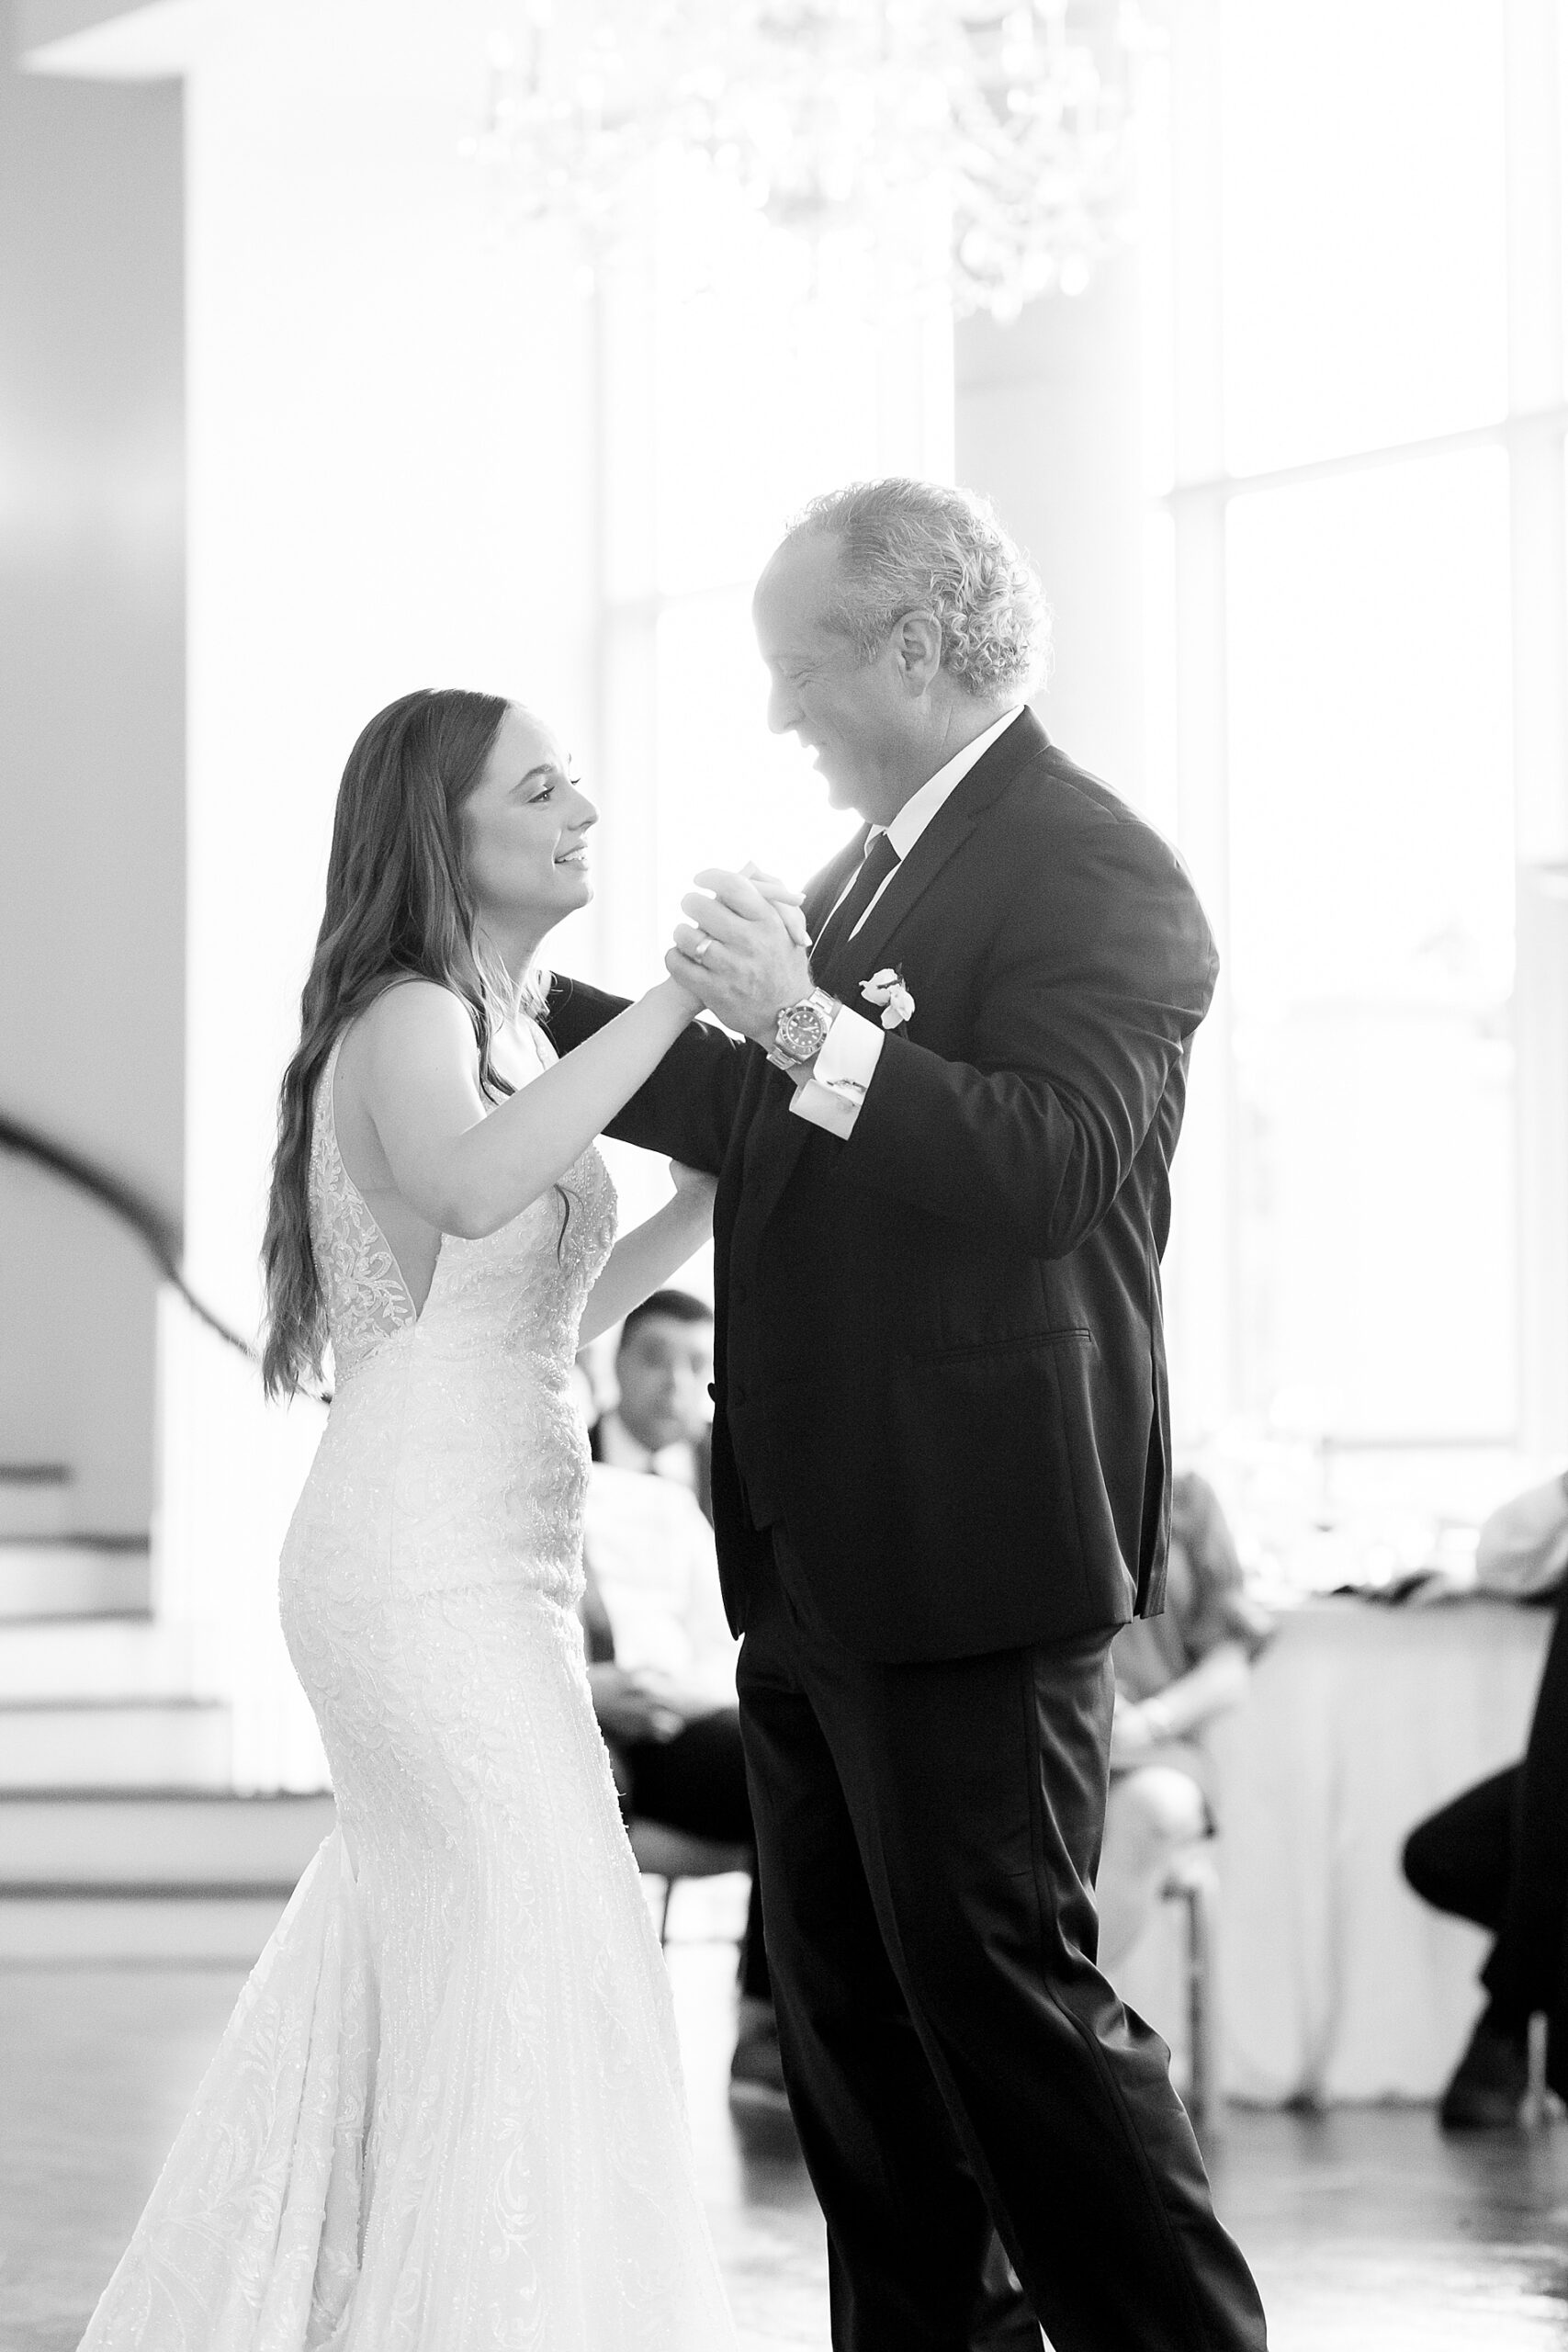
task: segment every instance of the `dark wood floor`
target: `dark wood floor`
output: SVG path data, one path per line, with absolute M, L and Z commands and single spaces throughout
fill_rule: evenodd
M 1232 2111 L 1213 2158 L 1220 2207 L 1254 2262 L 1270 2310 L 1274 2352 L 1533 2352 L 1568 2345 L 1568 2124 L 1477 2144 L 1443 2142 L 1426 2110 L 1359 2109 L 1315 2119 Z M 224 1971 L 0 1971 L 0 2352 L 70 2352 L 145 2195 L 238 1988 Z M 820 2219 L 786 2131 L 739 2142 L 725 2102 L 733 1953 L 722 1942 L 679 1943 L 671 1953 L 705 2187 L 746 2352 L 824 2352 L 829 2341 Z

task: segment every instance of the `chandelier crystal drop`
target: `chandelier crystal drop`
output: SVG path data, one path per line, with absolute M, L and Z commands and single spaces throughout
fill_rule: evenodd
M 504 181 L 508 204 L 524 220 L 572 221 L 600 248 L 623 237 L 640 215 L 660 164 L 700 167 L 720 193 L 776 230 L 819 248 L 829 240 L 855 243 L 869 257 L 922 253 L 919 274 L 949 291 L 956 310 L 1011 318 L 1035 294 L 1081 291 L 1127 223 L 1138 64 L 1152 42 L 1145 14 L 1129 0 L 517 0 L 491 41 L 485 119 L 465 145 Z

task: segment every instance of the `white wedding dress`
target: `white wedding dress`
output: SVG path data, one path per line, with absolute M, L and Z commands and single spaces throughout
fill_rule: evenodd
M 251 1978 L 129 2249 L 87 2328 L 88 2352 L 733 2352 L 735 2342 L 695 2179 L 668 1983 L 621 1821 L 590 1699 L 577 1614 L 587 1445 L 568 1386 L 583 1302 L 614 1239 L 614 1188 L 594 1149 L 513 1222 L 478 1242 L 446 1238 L 422 1312 L 339 1156 L 331 1106 L 340 1035 L 318 1088 L 311 1159 L 310 1223 L 327 1302 L 336 1385 L 329 1423 L 287 1539 L 280 1578 L 285 1631 L 331 1758 L 339 1815 Z

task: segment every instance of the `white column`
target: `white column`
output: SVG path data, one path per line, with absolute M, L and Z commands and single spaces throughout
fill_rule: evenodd
M 335 785 L 355 734 L 378 707 L 414 685 L 470 684 L 524 698 L 579 741 L 593 729 L 597 586 L 591 316 L 564 245 L 502 229 L 491 188 L 458 152 L 482 105 L 488 9 L 470 0 L 208 0 L 188 91 L 190 488 L 190 765 L 186 1227 L 192 1283 L 244 1330 L 258 1322 L 258 1255 L 280 1070 L 298 1036 L 298 1002 L 319 920 Z M 274 1622 L 276 1550 L 316 1440 L 320 1413 L 265 1409 L 253 1379 L 175 1314 L 166 1320 L 160 1589 L 166 1611 L 194 1625 L 209 1679 L 235 1698 L 239 1776 L 253 1786 L 308 1776 L 313 1768 Z
M 1183 0 L 1173 19 L 1171 57 L 1172 379 L 1174 429 L 1174 683 L 1178 835 L 1218 940 L 1223 967 L 1214 1003 L 1195 1044 L 1189 1107 L 1177 1168 L 1175 1219 L 1168 1272 L 1173 1415 L 1179 1444 L 1212 1431 L 1237 1408 L 1242 1390 L 1235 1136 L 1237 1108 L 1230 978 L 1230 826 L 1226 681 L 1225 508 L 1211 488 L 1224 475 L 1221 18 L 1217 0 Z
M 956 452 L 959 481 L 990 497 L 1004 525 L 1030 555 L 1041 575 L 1053 613 L 1053 668 L 1047 690 L 1036 698 L 1041 718 L 1066 753 L 1139 805 L 1145 799 L 1142 692 L 1143 434 L 1138 254 L 1124 249 L 1108 257 L 1086 292 L 1075 298 L 1055 292 L 1035 299 L 1012 323 L 971 317 L 956 330 Z

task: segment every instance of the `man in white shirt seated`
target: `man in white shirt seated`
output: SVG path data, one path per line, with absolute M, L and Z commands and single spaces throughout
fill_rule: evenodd
M 590 1585 L 582 1605 L 592 1693 L 626 1812 L 721 1842 L 754 1843 L 735 1692 L 736 1643 L 725 1620 L 711 1530 L 699 1502 L 714 1340 L 711 1310 L 689 1293 L 655 1293 L 626 1320 L 616 1362 L 621 1401 L 592 1431 L 594 1460 L 585 1509 L 584 1550 Z M 786 2109 L 755 1874 L 740 1965 L 739 2030 L 731 2069 L 731 2094 L 738 2103 Z

